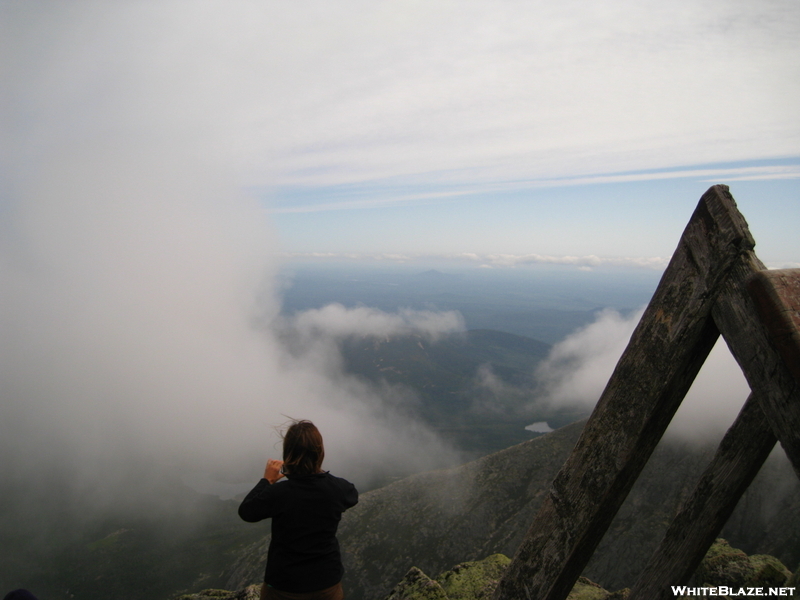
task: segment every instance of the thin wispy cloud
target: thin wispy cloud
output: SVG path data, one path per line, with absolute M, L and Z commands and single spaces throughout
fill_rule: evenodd
M 395 193 L 388 197 L 371 197 L 367 199 L 355 199 L 344 201 L 337 201 L 281 207 L 279 202 L 274 208 L 269 208 L 268 212 L 274 214 L 307 213 L 326 211 L 351 210 L 358 210 L 383 207 L 401 203 L 405 203 L 446 199 L 477 193 L 478 189 L 473 190 L 456 190 L 419 193 Z M 326 195 L 325 190 L 316 190 L 315 194 L 318 198 Z M 353 194 L 362 195 L 361 191 Z
M 682 179 L 699 181 L 711 184 L 721 181 L 730 182 L 800 179 L 800 164 L 775 164 L 754 166 L 663 169 L 632 173 L 619 173 L 553 178 L 485 182 L 471 182 L 467 185 L 454 184 L 447 190 L 438 189 L 441 184 L 432 185 L 427 192 L 400 189 L 388 182 L 381 188 L 381 182 L 369 182 L 368 187 L 361 184 L 349 186 L 322 187 L 313 191 L 313 199 L 306 200 L 293 198 L 295 192 L 289 191 L 286 196 L 274 195 L 268 212 L 275 214 L 305 213 L 346 210 L 360 210 L 390 206 L 394 204 L 432 202 L 473 196 L 557 187 L 594 186 L 607 184 L 651 182 Z M 307 190 L 302 196 L 311 195 Z M 258 195 L 258 189 L 252 192 Z
M 269 185 L 324 185 L 433 172 L 474 181 L 564 177 L 797 154 L 800 131 L 793 104 L 800 91 L 798 78 L 800 10 L 791 0 L 765 3 L 681 2 L 663 6 L 619 1 L 591 11 L 582 3 L 505 2 L 501 4 L 444 1 L 428 7 L 414 2 L 380 3 L 358 2 L 333 10 L 320 4 L 299 9 L 278 3 L 204 3 L 188 14 L 183 3 L 131 4 L 94 10 L 83 4 L 65 7 L 45 3 L 53 18 L 37 18 L 42 5 L 3 4 L 5 56 L 23 57 L 3 64 L 16 79 L 27 68 L 26 86 L 56 85 L 68 90 L 67 102 L 76 104 L 110 92 L 130 91 L 129 108 L 144 112 L 156 96 L 176 123 L 189 126 L 196 115 L 211 111 L 216 116 L 206 129 L 218 137 L 217 158 L 232 160 L 245 178 Z M 158 96 L 158 90 L 174 86 L 192 101 L 184 105 Z M 59 77 L 55 68 L 79 66 Z M 26 107 L 35 118 L 36 105 Z
M 624 0 L 588 9 L 584 2 L 360 2 L 339 6 L 205 1 L 189 9 L 182 3 L 0 3 L 0 68 L 4 83 L 2 124 L 9 170 L 25 169 L 26 154 L 44 141 L 142 136 L 142 122 L 166 136 L 179 130 L 197 160 L 226 168 L 238 185 L 254 192 L 278 225 L 287 251 L 354 252 L 387 220 L 397 223 L 392 211 L 405 207 L 444 207 L 473 222 L 485 221 L 485 206 L 513 192 L 651 182 L 798 182 L 800 119 L 794 106 L 800 94 L 800 8 L 791 0 L 758 3 L 680 0 L 664 6 Z M 617 232 L 597 231 L 596 248 L 559 249 L 544 231 L 531 236 L 540 255 L 649 254 L 605 245 Z M 380 236 L 381 252 L 409 253 L 408 240 L 432 240 L 422 220 L 413 237 L 396 232 L 397 224 Z M 335 238 L 340 228 L 322 213 L 358 214 L 359 224 L 343 239 Z M 507 233 L 490 240 L 497 252 L 522 254 L 520 236 Z M 600 197 L 621 222 L 631 213 Z M 588 238 L 583 231 L 570 233 L 577 247 Z M 474 251 L 449 240 L 450 252 Z M 671 251 L 663 246 L 649 251 L 653 256 Z M 363 216 L 367 209 L 391 219 Z M 567 221 L 574 212 L 565 207 L 560 217 Z M 781 260 L 792 260 L 791 251 L 776 254 Z
M 623 257 L 603 258 L 592 255 L 586 256 L 553 256 L 533 254 L 519 255 L 499 254 L 501 255 L 488 255 L 479 260 L 483 264 L 497 266 L 520 266 L 538 264 L 566 265 L 590 268 L 604 266 L 627 266 L 642 267 L 659 270 L 665 268 L 669 261 L 669 257 Z
M 359 253 L 288 253 L 284 252 L 279 255 L 288 261 L 307 260 L 330 261 L 359 261 L 405 263 L 432 261 L 444 261 L 471 265 L 486 268 L 509 268 L 536 265 L 558 265 L 591 268 L 605 266 L 613 266 L 636 267 L 659 270 L 665 269 L 671 257 L 599 257 L 594 255 L 578 256 L 563 256 L 532 254 L 488 254 L 468 253 L 446 254 L 397 254 L 377 253 L 373 254 Z
M 613 174 L 526 182 L 532 187 L 550 187 L 566 185 L 592 185 L 599 184 L 653 181 L 671 179 L 698 179 L 705 182 L 728 181 L 791 179 L 800 178 L 800 164 L 788 165 L 776 165 L 730 168 L 704 168 L 665 170 L 626 174 Z

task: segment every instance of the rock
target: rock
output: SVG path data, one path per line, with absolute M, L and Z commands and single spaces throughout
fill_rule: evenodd
M 387 597 L 386 600 L 448 600 L 448 596 L 444 591 L 439 583 L 431 579 L 416 567 L 412 567 L 405 576 L 395 587 Z
M 768 555 L 757 555 L 749 556 L 741 550 L 731 547 L 727 541 L 721 538 L 716 540 L 707 553 L 694 575 L 694 580 L 698 586 L 758 587 L 775 586 L 784 586 L 792 575 L 790 571 L 776 558 Z
M 412 567 L 384 600 L 490 600 L 498 583 L 511 560 L 504 555 L 496 554 L 482 560 L 462 563 L 433 580 L 417 567 Z M 628 593 L 627 589 L 612 593 L 584 577 L 580 577 L 566 600 L 626 600 Z
M 756 586 L 784 586 L 792 574 L 777 558 L 767 555 L 754 555 L 749 558 L 753 569 L 753 575 L 751 581 Z
M 438 580 L 445 593 L 450 600 L 490 600 L 495 589 L 503 573 L 510 562 L 509 558 L 501 554 L 495 554 L 481 561 L 468 562 L 458 565 L 451 570 L 442 574 Z
M 567 600 L 606 600 L 610 593 L 604 589 L 599 585 L 589 580 L 588 578 L 581 576 L 575 584 L 572 590 L 567 597 Z
M 217 589 L 209 589 L 193 594 L 185 594 L 174 597 L 173 600 L 259 600 L 260 596 L 261 584 L 255 584 L 237 591 L 232 591 Z
M 785 585 L 787 587 L 796 587 L 796 588 L 800 587 L 800 565 L 799 563 L 792 576 L 790 576 Z
M 490 600 L 498 582 L 511 559 L 501 554 L 496 554 L 482 560 L 462 563 L 443 573 L 435 580 L 428 577 L 423 571 L 413 566 L 384 600 Z
M 417 567 L 412 567 L 401 581 L 384 600 L 490 600 L 495 589 L 511 559 L 501 554 L 496 554 L 482 560 L 462 563 L 433 580 Z M 796 577 L 776 558 L 766 555 L 747 556 L 745 552 L 732 547 L 725 539 L 717 539 L 707 553 L 693 577 L 695 587 L 710 587 L 727 586 L 735 589 L 751 587 L 783 587 L 796 585 Z M 566 600 L 627 600 L 630 591 L 627 587 L 611 593 L 586 577 L 580 576 Z

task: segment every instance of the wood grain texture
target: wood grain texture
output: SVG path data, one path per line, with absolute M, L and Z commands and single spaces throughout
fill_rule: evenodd
M 738 502 L 769 455 L 776 442 L 776 438 L 755 397 L 751 394 L 735 421 L 724 437 L 713 459 L 705 471 L 691 495 L 682 506 L 665 534 L 664 538 L 631 590 L 628 600 L 665 600 L 673 598 L 671 585 L 686 585 L 692 575 L 734 510 Z
M 754 301 L 757 310 L 767 330 L 770 339 L 796 380 L 800 382 L 800 269 L 761 271 L 755 274 L 747 283 L 748 290 Z
M 738 259 L 731 270 L 713 309 L 713 318 L 725 338 L 731 352 L 739 364 L 752 390 L 757 397 L 766 418 L 790 460 L 796 473 L 800 478 L 800 384 L 793 376 L 777 349 L 772 343 L 766 328 L 747 289 L 747 284 L 765 268 L 753 252 L 747 252 Z
M 566 598 L 657 444 L 719 335 L 710 313 L 731 269 L 755 244 L 726 186 L 714 186 L 704 194 L 687 226 L 660 283 L 572 453 L 553 482 L 551 489 L 495 593 L 495 600 L 521 599 L 560 600 Z

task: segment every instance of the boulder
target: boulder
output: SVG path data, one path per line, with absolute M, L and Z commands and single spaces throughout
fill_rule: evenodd
M 696 586 L 761 587 L 774 587 L 786 585 L 792 574 L 777 558 L 767 555 L 755 555 L 749 556 L 744 552 L 731 546 L 725 539 L 719 538 L 710 548 L 697 570 L 693 578 Z
M 183 594 L 173 597 L 173 600 L 259 600 L 260 596 L 261 584 L 254 584 L 237 591 L 231 591 L 219 589 L 207 589 L 196 593 L 188 594 Z
M 481 560 L 462 563 L 438 576 L 434 581 L 417 567 L 412 567 L 405 576 L 383 600 L 490 600 L 497 585 L 510 561 L 505 555 L 496 554 Z M 597 584 L 581 576 L 566 600 L 623 600 L 627 597 L 628 589 L 610 593 Z

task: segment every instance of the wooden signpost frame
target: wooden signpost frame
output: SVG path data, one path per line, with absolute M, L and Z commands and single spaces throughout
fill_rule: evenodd
M 632 588 L 629 600 L 672 599 L 671 585 L 685 585 L 778 440 L 800 476 L 800 270 L 768 272 L 752 250 L 756 244 L 726 185 L 715 185 L 703 195 L 654 294 L 569 458 L 553 481 L 550 491 L 494 594 L 494 600 L 565 600 L 662 436 L 718 337 L 723 337 L 743 371 L 752 392 L 689 499 L 683 505 L 649 563 Z

